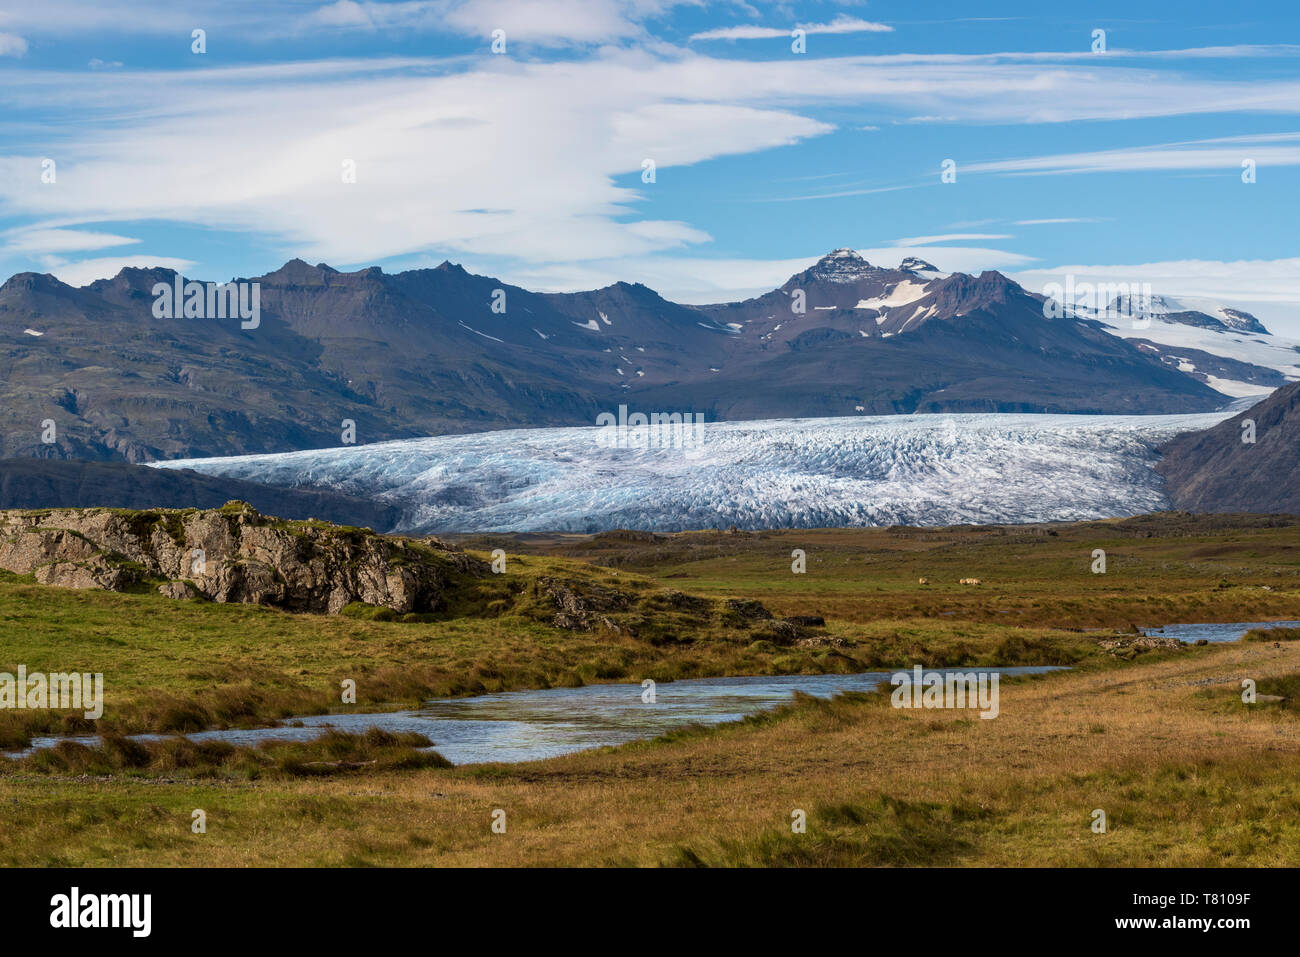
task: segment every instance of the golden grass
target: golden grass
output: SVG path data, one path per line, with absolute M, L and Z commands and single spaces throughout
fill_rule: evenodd
M 311 865 L 868 864 L 1021 865 L 1297 865 L 1300 860 L 1300 726 L 1291 710 L 1240 704 L 1239 679 L 1267 680 L 1300 671 L 1300 647 L 1237 643 L 1185 651 L 1165 661 L 1047 676 L 1003 685 L 1000 717 L 983 721 L 970 712 L 894 710 L 882 694 L 824 702 L 806 700 L 773 715 L 709 731 L 529 764 L 384 773 L 368 777 L 201 787 L 166 781 L 91 780 L 77 785 L 37 776 L 0 776 L 0 861 L 9 864 Z M 797 807 L 809 812 L 807 834 L 790 834 L 790 814 Z M 189 833 L 190 810 L 207 810 L 208 834 Z M 1111 830 L 1100 836 L 1089 828 L 1095 807 L 1107 811 Z M 507 833 L 491 833 L 491 813 L 506 810 Z

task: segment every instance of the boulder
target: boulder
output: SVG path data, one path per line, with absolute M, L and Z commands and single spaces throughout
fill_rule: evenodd
M 727 599 L 724 606 L 744 620 L 769 620 L 773 618 L 773 614 L 758 601 L 746 599 Z
M 178 600 L 187 599 L 194 596 L 196 593 L 188 584 L 182 581 L 171 581 L 159 585 L 157 591 L 167 597 Z
M 569 630 L 592 630 L 598 626 L 617 631 L 619 627 L 602 612 L 619 611 L 626 609 L 631 602 L 627 595 L 592 584 L 541 576 L 537 581 L 538 590 L 553 602 L 557 610 L 551 622 L 557 627 Z
M 802 615 L 784 617 L 784 621 L 799 627 L 817 628 L 826 626 L 824 618 L 820 616 Z

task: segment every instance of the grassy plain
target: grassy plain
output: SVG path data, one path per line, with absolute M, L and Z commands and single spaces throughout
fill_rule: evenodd
M 290 714 L 337 709 L 339 679 L 355 677 L 361 709 L 407 706 L 421 697 L 584 682 L 970 664 L 1072 664 L 1075 670 L 1002 685 L 1001 715 L 991 722 L 961 711 L 897 711 L 882 694 L 810 700 L 741 723 L 529 764 L 444 768 L 413 759 L 404 741 L 334 741 L 311 749 L 196 754 L 177 741 L 142 757 L 112 738 L 76 760 L 0 762 L 0 864 L 346 865 L 351 864 L 900 864 L 1298 864 L 1300 852 L 1300 725 L 1292 700 L 1247 706 L 1239 700 L 1242 677 L 1290 700 L 1300 674 L 1300 643 L 1283 633 L 1226 645 L 1109 653 L 1098 639 L 1171 622 L 1300 619 L 1300 525 L 1281 519 L 1165 516 L 1067 526 L 477 538 L 468 547 L 508 549 L 509 572 L 439 620 L 384 622 L 88 591 L 62 591 L 0 574 L 0 669 L 103 671 L 107 693 L 106 725 L 117 731 L 260 723 Z M 756 599 L 779 615 L 819 615 L 827 622 L 806 645 L 781 645 L 735 627 L 716 614 L 662 617 L 672 628 L 579 632 L 552 627 L 532 606 L 528 583 L 543 575 L 582 579 L 635 592 L 646 615 L 669 595 Z M 190 833 L 192 809 L 207 811 L 207 834 Z M 791 833 L 793 810 L 807 811 L 807 833 Z M 507 811 L 507 833 L 491 832 L 491 812 Z M 792 550 L 805 551 L 807 573 L 791 573 Z M 1091 831 L 1093 810 L 1106 811 L 1108 833 Z M 1094 549 L 1106 550 L 1106 573 L 1093 574 Z M 10 721 L 11 738 L 41 729 Z

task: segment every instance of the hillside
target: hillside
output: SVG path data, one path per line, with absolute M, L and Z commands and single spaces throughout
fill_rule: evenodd
M 1166 479 L 1168 494 L 1176 507 L 1194 511 L 1300 513 L 1300 382 L 1282 387 L 1255 406 L 1207 430 L 1179 435 L 1161 447 L 1162 458 L 1156 468 Z M 1254 421 L 1255 442 L 1243 442 L 1243 423 Z

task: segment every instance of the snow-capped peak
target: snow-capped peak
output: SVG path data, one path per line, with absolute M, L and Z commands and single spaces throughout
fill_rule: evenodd
M 829 282 L 847 283 L 856 282 L 876 269 L 869 262 L 855 251 L 848 248 L 839 248 L 822 257 L 811 269 L 810 273 L 817 279 Z
M 1211 300 L 1193 298 L 1177 299 L 1159 294 L 1118 296 L 1110 302 L 1108 309 L 1111 316 L 1142 318 L 1159 318 L 1190 325 L 1220 326 L 1227 330 L 1268 335 L 1268 331 L 1256 317 L 1244 311 L 1228 307 Z
M 900 270 L 917 273 L 928 272 L 939 274 L 939 270 L 931 264 L 923 260 L 916 257 L 907 257 L 902 260 L 899 266 Z
M 1119 295 L 1109 302 L 1108 311 L 1123 316 L 1131 315 L 1139 317 L 1150 316 L 1161 316 L 1171 313 L 1185 311 L 1181 304 L 1177 301 L 1159 294 Z
M 1218 306 L 1213 314 L 1224 324 L 1236 330 L 1269 334 L 1267 330 L 1257 318 L 1249 313 L 1224 306 Z

